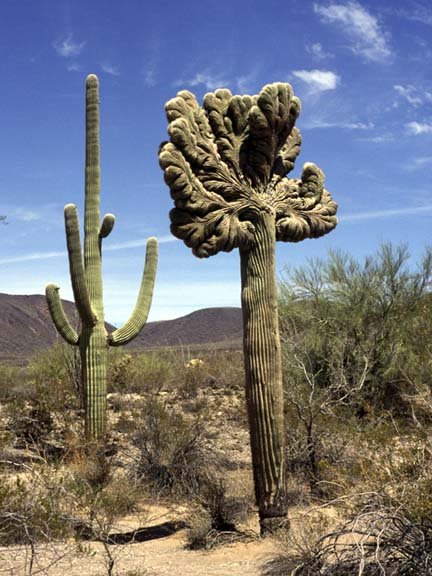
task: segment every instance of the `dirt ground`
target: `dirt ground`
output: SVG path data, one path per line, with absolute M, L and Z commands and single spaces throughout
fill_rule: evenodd
M 262 539 L 256 538 L 224 545 L 208 551 L 192 551 L 185 548 L 186 534 L 184 527 L 165 536 L 163 528 L 175 521 L 182 521 L 177 511 L 159 506 L 152 506 L 147 512 L 146 533 L 150 539 L 143 541 L 109 546 L 109 554 L 100 543 L 90 542 L 79 547 L 74 543 L 51 544 L 35 548 L 32 562 L 31 549 L 19 547 L 0 548 L 0 575 L 23 576 L 40 574 L 46 576 L 103 576 L 109 574 L 108 563 L 110 553 L 114 561 L 113 576 L 163 576 L 167 575 L 220 576 L 260 576 L 262 566 L 277 550 L 277 544 L 270 538 Z M 136 519 L 122 520 L 121 531 L 127 533 L 136 528 Z

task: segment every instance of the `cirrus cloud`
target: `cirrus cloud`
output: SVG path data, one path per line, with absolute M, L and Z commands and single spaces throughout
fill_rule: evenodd
M 325 70 L 313 69 L 315 70 L 297 70 L 292 72 L 293 76 L 300 79 L 308 85 L 310 92 L 316 93 L 336 89 L 336 88 L 340 81 L 340 77 L 333 72 Z
M 81 53 L 85 46 L 86 42 L 84 41 L 79 43 L 74 41 L 72 35 L 68 35 L 68 36 L 62 39 L 55 41 L 53 45 L 57 53 L 64 58 L 68 58 L 72 57 L 77 56 Z
M 420 122 L 415 121 L 411 121 L 405 125 L 405 127 L 408 133 L 415 136 L 423 134 L 431 134 L 432 132 L 432 123 Z
M 349 39 L 351 46 L 351 50 L 356 54 L 360 55 L 369 60 L 380 62 L 387 61 L 391 55 L 391 50 L 388 43 L 389 34 L 385 32 L 375 16 L 366 10 L 361 4 L 354 0 L 343 3 L 338 3 L 334 2 L 327 5 L 314 4 L 314 12 L 319 15 L 322 22 L 337 25 Z

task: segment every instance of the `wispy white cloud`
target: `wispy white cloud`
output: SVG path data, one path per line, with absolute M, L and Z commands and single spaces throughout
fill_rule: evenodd
M 192 78 L 179 80 L 175 82 L 175 86 L 186 86 L 193 87 L 197 86 L 202 85 L 208 90 L 212 90 L 225 87 L 230 83 L 225 77 L 221 75 L 208 72 L 197 72 Z
M 42 212 L 37 211 L 29 209 L 22 207 L 16 207 L 6 205 L 0 208 L 0 214 L 6 214 L 11 221 L 30 222 L 38 221 L 44 218 Z
M 417 107 L 422 105 L 428 102 L 432 102 L 432 92 L 425 90 L 420 89 L 412 85 L 394 85 L 393 87 L 395 91 L 411 105 Z
M 380 210 L 365 212 L 343 214 L 338 218 L 341 222 L 366 220 L 377 219 L 382 219 L 397 216 L 418 215 L 424 213 L 432 213 L 432 205 L 424 205 L 424 206 L 389 209 Z
M 415 121 L 411 121 L 411 122 L 405 124 L 405 127 L 408 133 L 415 136 L 424 134 L 428 134 L 432 133 L 432 123 L 419 122 Z
M 408 158 L 401 167 L 405 172 L 414 172 L 423 170 L 428 169 L 432 166 L 432 156 L 415 156 L 417 157 Z
M 375 16 L 374 16 L 357 1 L 354 0 L 342 3 L 331 2 L 326 5 L 315 3 L 314 10 L 319 16 L 323 22 L 339 26 L 350 41 L 352 51 L 356 54 L 360 55 L 369 60 L 380 62 L 387 61 L 391 55 L 391 50 L 388 41 L 389 35 L 382 27 Z
M 240 94 L 255 93 L 256 83 L 260 68 L 258 65 L 248 73 L 240 76 L 236 78 L 235 83 L 237 89 Z
M 145 246 L 147 241 L 147 238 L 140 239 L 129 241 L 120 242 L 112 244 L 106 243 L 104 246 L 104 251 L 115 251 L 122 250 L 128 248 L 133 248 Z M 161 244 L 169 243 L 178 241 L 178 239 L 171 235 L 165 235 L 167 236 L 158 237 L 158 243 Z
M 143 71 L 144 83 L 147 87 L 154 87 L 157 83 L 157 71 L 156 66 L 154 63 L 150 63 Z
M 16 219 L 24 222 L 28 222 L 40 220 L 43 216 L 41 214 L 35 211 L 21 208 L 17 208 L 12 212 L 11 216 L 12 216 Z
M 394 141 L 394 135 L 393 135 L 389 133 L 387 134 L 381 134 L 373 136 L 367 137 L 357 138 L 358 141 L 361 141 L 375 143 L 379 144 Z
M 414 163 L 418 168 L 430 165 L 432 165 L 432 156 L 425 156 L 423 157 L 417 157 L 414 159 Z
M 67 58 L 78 56 L 82 51 L 86 45 L 86 41 L 80 42 L 75 42 L 72 35 L 68 35 L 68 36 L 62 39 L 55 41 L 53 45 L 57 53 L 61 56 Z
M 307 120 L 303 126 L 304 129 L 320 129 L 335 128 L 351 130 L 369 130 L 374 128 L 374 123 L 354 122 L 350 122 L 341 120 L 339 121 L 326 121 L 319 118 L 312 118 Z
M 174 85 L 177 86 L 189 87 L 204 86 L 206 90 L 211 91 L 222 88 L 229 88 L 241 94 L 254 92 L 256 87 L 256 81 L 259 71 L 259 66 L 257 66 L 247 73 L 236 77 L 228 77 L 225 73 L 221 73 L 207 70 L 197 73 L 190 78 L 185 78 L 175 81 Z
M 118 67 L 112 65 L 108 63 L 103 63 L 101 66 L 102 70 L 106 73 L 113 76 L 120 76 L 120 72 L 118 68 Z
M 30 261 L 34 261 L 45 260 L 59 257 L 67 255 L 65 251 L 53 251 L 51 252 L 36 252 L 4 258 L 0 258 L 0 265 L 5 264 L 12 264 Z
M 74 62 L 71 63 L 67 65 L 67 70 L 71 72 L 76 72 L 80 71 L 82 67 L 78 63 Z
M 68 255 L 66 251 L 50 251 L 48 252 L 35 252 L 19 255 L 4 258 L 0 258 L 0 264 L 11 264 L 29 261 L 35 261 L 46 260 L 60 257 Z M 104 247 L 104 251 L 108 252 L 111 251 L 119 251 L 124 249 L 141 247 L 146 246 L 147 238 L 128 241 L 111 244 L 107 243 Z M 157 238 L 160 245 L 161 244 L 169 243 L 178 241 L 175 237 L 168 235 Z
M 147 39 L 147 43 L 144 63 L 141 72 L 143 80 L 145 86 L 151 88 L 157 85 L 158 81 L 160 61 L 161 57 L 161 34 L 157 34 L 155 30 L 154 30 L 151 36 Z
M 330 90 L 335 90 L 340 81 L 340 77 L 333 72 L 325 70 L 313 69 L 315 70 L 297 70 L 292 72 L 292 75 L 306 83 L 311 93 L 317 93 Z
M 409 20 L 421 22 L 423 24 L 432 25 L 432 10 L 429 3 L 425 4 L 418 2 L 410 3 L 409 7 L 396 9 L 396 13 L 401 16 Z
M 323 48 L 322 44 L 320 43 L 314 43 L 310 44 L 306 44 L 306 51 L 315 59 L 319 61 L 333 57 L 333 54 L 326 52 Z

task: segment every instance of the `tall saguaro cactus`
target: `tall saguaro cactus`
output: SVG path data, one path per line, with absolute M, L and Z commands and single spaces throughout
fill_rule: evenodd
M 138 335 L 146 322 L 151 303 L 157 266 L 158 244 L 154 237 L 147 240 L 145 266 L 138 298 L 134 311 L 124 326 L 108 334 L 105 327 L 104 316 L 102 276 L 102 240 L 108 236 L 114 227 L 115 217 L 111 214 L 106 214 L 101 223 L 100 214 L 100 155 L 99 132 L 99 87 L 98 78 L 94 75 L 88 75 L 86 82 L 86 141 L 84 252 L 82 252 L 77 207 L 73 204 L 67 204 L 64 210 L 67 245 L 72 286 L 76 305 L 82 325 L 80 334 L 71 326 L 64 312 L 59 294 L 59 288 L 51 283 L 46 288 L 46 296 L 52 319 L 60 335 L 70 344 L 79 346 L 82 366 L 82 384 L 84 395 L 86 437 L 90 440 L 96 440 L 103 437 L 106 431 L 106 368 L 108 347 L 126 344 Z
M 183 240 L 198 258 L 238 248 L 240 253 L 244 334 L 244 357 L 246 376 L 246 390 L 256 497 L 259 510 L 262 533 L 271 530 L 285 518 L 287 513 L 284 464 L 284 427 L 282 379 L 275 271 L 275 241 L 295 242 L 324 235 L 335 227 L 337 206 L 324 186 L 324 175 L 315 164 L 305 164 L 301 179 L 287 179 L 300 150 L 301 138 L 295 122 L 300 111 L 300 100 L 293 95 L 292 87 L 284 82 L 266 85 L 257 96 L 233 96 L 229 90 L 222 89 L 206 95 L 201 108 L 192 93 L 184 90 L 166 104 L 170 141 L 161 145 L 159 160 L 176 207 L 170 213 L 172 234 Z

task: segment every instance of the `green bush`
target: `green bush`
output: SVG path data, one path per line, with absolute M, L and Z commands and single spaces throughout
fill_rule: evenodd
M 295 379 L 302 381 L 306 390 L 312 377 L 316 395 L 327 394 L 329 402 L 347 402 L 355 414 L 372 418 L 387 410 L 403 417 L 410 417 L 413 412 L 413 400 L 430 388 L 429 374 L 432 367 L 432 359 L 428 349 L 432 334 L 432 325 L 429 319 L 432 312 L 432 299 L 428 290 L 432 279 L 432 250 L 428 250 L 414 271 L 409 265 L 409 254 L 405 246 L 394 247 L 387 243 L 374 255 L 365 259 L 362 263 L 341 252 L 330 252 L 327 260 L 312 260 L 309 264 L 290 273 L 281 284 L 281 300 L 280 304 L 282 335 L 287 359 L 286 376 L 287 383 Z
M 80 405 L 79 392 L 77 388 L 77 380 L 73 374 L 76 369 L 74 358 L 65 345 L 57 344 L 50 349 L 34 356 L 23 373 L 19 391 L 16 387 L 5 408 L 6 426 L 9 436 L 14 436 L 14 443 L 16 447 L 32 447 L 40 451 L 47 457 L 61 457 L 67 449 L 67 438 L 78 432 L 77 426 L 80 419 L 76 417 Z
M 107 380 L 108 392 L 149 393 L 155 394 L 164 388 L 170 387 L 172 383 L 178 367 L 178 361 L 174 353 L 168 352 L 152 351 L 138 354 L 115 352 L 110 358 Z
M 15 397 L 22 388 L 22 384 L 24 379 L 24 370 L 13 366 L 3 365 L 0 364 L 0 402 L 6 402 Z
M 58 476 L 52 468 L 35 465 L 31 468 L 26 467 L 26 475 L 17 477 L 13 479 L 3 475 L 0 484 L 0 544 L 4 546 L 15 544 L 24 544 L 29 545 L 36 542 L 46 542 L 71 536 L 73 532 L 71 524 L 69 523 L 71 498 L 63 479 Z

